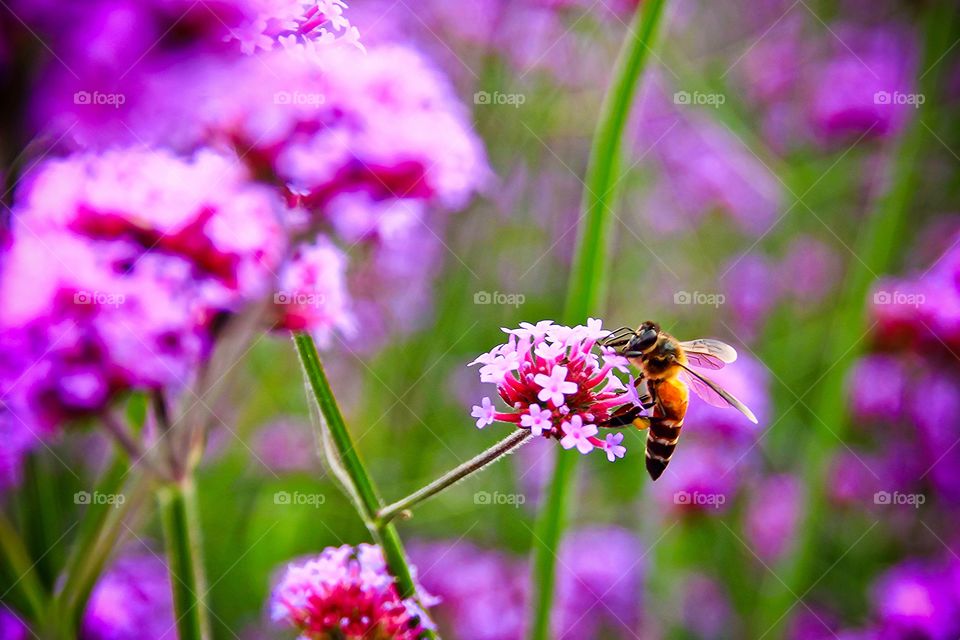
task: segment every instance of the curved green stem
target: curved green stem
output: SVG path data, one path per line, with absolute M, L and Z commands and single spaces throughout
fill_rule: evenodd
M 399 515 L 456 483 L 471 474 L 482 470 L 528 441 L 533 434 L 529 429 L 518 429 L 502 440 L 473 458 L 451 470 L 439 478 L 413 493 L 379 510 L 377 517 L 380 522 L 389 522 Z
M 308 388 L 319 412 L 318 421 L 318 436 L 324 448 L 331 448 L 328 457 L 334 473 L 344 486 L 344 490 L 354 501 L 359 514 L 373 537 L 381 547 L 388 567 L 395 579 L 398 590 L 403 598 L 418 598 L 416 586 L 402 543 L 394 526 L 388 522 L 378 519 L 377 514 L 383 505 L 375 486 L 355 447 L 326 376 L 312 337 L 305 333 L 296 333 L 294 340 Z
M 56 596 L 55 605 L 64 625 L 74 630 L 78 625 L 90 594 L 110 555 L 123 535 L 125 526 L 148 502 L 150 488 L 148 479 L 141 475 L 134 477 L 124 486 L 123 479 L 128 469 L 126 460 L 119 457 L 107 471 L 96 489 L 98 493 L 123 495 L 124 501 L 120 505 L 100 503 L 89 505 L 80 527 L 80 531 L 64 571 L 62 585 Z
M 609 238 L 613 223 L 613 212 L 619 192 L 621 157 L 624 132 L 639 82 L 655 42 L 666 0 L 644 0 L 638 9 L 617 59 L 611 85 L 604 99 L 592 144 L 582 203 L 582 214 L 563 318 L 568 324 L 583 322 L 589 314 L 599 310 L 605 297 L 609 270 L 608 257 Z M 533 564 L 534 596 L 530 639 L 545 640 L 549 635 L 550 614 L 554 593 L 557 554 L 565 523 L 574 476 L 576 455 L 558 455 L 549 489 L 538 519 L 533 547 Z
M 195 492 L 192 480 L 186 479 L 176 483 L 163 486 L 157 492 L 160 509 L 173 594 L 174 609 L 179 640 L 207 640 L 210 636 L 206 598 L 207 590 L 202 563 L 200 531 Z
M 15 588 L 22 599 L 32 620 L 37 621 L 43 620 L 46 609 L 47 600 L 44 588 L 24 543 L 4 513 L 0 512 L 0 551 L 7 566 L 14 586 L 9 588 L 12 592 Z

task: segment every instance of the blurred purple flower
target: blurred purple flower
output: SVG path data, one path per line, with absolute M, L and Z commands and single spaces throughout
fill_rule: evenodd
M 881 624 L 881 638 L 892 640 L 906 640 L 910 638 L 928 638 L 932 640 L 948 640 L 956 637 L 960 630 L 960 611 L 944 571 L 909 559 L 880 576 L 874 585 L 871 598 L 875 613 Z
M 685 419 L 685 433 L 698 436 L 712 436 L 738 443 L 752 443 L 762 427 L 768 425 L 773 414 L 770 393 L 770 374 L 766 367 L 748 353 L 741 352 L 736 362 L 719 370 L 709 372 L 709 377 L 749 407 L 758 419 L 758 425 L 754 424 L 741 413 L 724 407 L 717 407 L 708 404 L 696 396 L 691 399 Z
M 422 542 L 410 545 L 410 556 L 420 569 L 419 577 L 426 589 L 439 598 L 440 602 L 435 609 L 437 617 L 454 631 L 454 636 L 463 640 L 518 640 L 522 639 L 526 615 L 526 576 L 521 563 L 497 551 L 482 549 L 467 541 Z
M 861 135 L 882 136 L 895 134 L 916 109 L 908 101 L 921 99 L 914 92 L 913 78 L 917 59 L 916 46 L 913 37 L 900 26 L 890 25 L 866 28 L 850 25 L 833 25 L 827 37 L 833 52 L 811 80 L 813 95 L 809 105 L 810 118 L 816 132 L 824 139 L 855 139 Z
M 641 560 L 643 550 L 638 539 L 628 530 L 617 527 L 605 527 L 597 526 L 572 532 L 564 538 L 558 565 L 558 598 L 553 620 L 556 637 L 568 640 L 584 638 L 635 638 L 641 617 L 643 566 Z
M 7 640 L 27 640 L 32 635 L 28 627 L 20 617 L 10 609 L 4 605 L 0 605 L 0 638 Z
M 788 640 L 834 640 L 838 632 L 839 623 L 834 615 L 818 607 L 807 605 L 803 607 L 798 607 L 799 611 L 791 620 L 787 636 Z
M 325 638 L 403 640 L 415 640 L 424 637 L 425 630 L 434 628 L 430 619 L 413 598 L 402 599 L 397 591 L 394 578 L 388 573 L 381 549 L 368 543 L 356 546 L 327 547 L 319 556 L 289 565 L 273 590 L 270 603 L 272 620 L 298 629 L 302 637 L 319 640 Z M 420 597 L 432 604 L 432 599 L 422 592 Z
M 274 473 L 287 473 L 301 471 L 315 471 L 319 465 L 316 455 L 316 446 L 309 422 L 294 418 L 279 418 L 258 429 L 253 437 L 252 448 L 258 461 Z
M 859 421 L 880 421 L 891 423 L 898 421 L 903 416 L 907 381 L 907 373 L 900 357 L 888 354 L 871 354 L 860 358 L 851 368 L 847 384 L 847 391 L 852 412 Z
M 726 298 L 725 303 L 728 307 L 738 331 L 742 331 L 743 340 L 753 340 L 762 328 L 769 314 L 774 308 L 781 296 L 779 278 L 771 261 L 762 254 L 751 253 L 735 256 L 726 266 L 721 277 Z
M 640 155 L 652 150 L 661 163 L 662 199 L 667 196 L 683 216 L 695 223 L 712 211 L 719 210 L 731 217 L 743 232 L 756 236 L 763 234 L 773 224 L 781 199 L 781 185 L 767 167 L 732 133 L 714 121 L 691 110 L 680 108 L 669 102 L 664 89 L 659 87 L 644 90 L 642 103 L 637 120 L 639 147 L 636 152 Z
M 919 445 L 924 454 L 920 477 L 929 479 L 941 498 L 953 504 L 960 504 L 960 451 L 957 445 L 960 441 L 960 426 L 956 420 L 960 412 L 960 384 L 955 375 L 934 369 L 919 379 L 910 393 L 909 413 L 918 430 Z
M 176 640 L 176 628 L 169 577 L 165 563 L 150 551 L 123 554 L 98 581 L 91 595 L 83 616 L 81 634 L 82 640 L 141 640 L 146 638 Z
M 735 626 L 735 615 L 725 589 L 722 584 L 705 575 L 696 574 L 685 578 L 683 585 L 683 602 L 681 608 L 684 627 L 698 638 L 713 638 L 730 637 L 734 635 L 731 631 Z
M 185 161 L 159 151 L 115 151 L 97 155 L 79 155 L 48 162 L 30 173 L 19 189 L 13 219 L 13 242 L 5 257 L 0 283 L 0 340 L 11 348 L 6 365 L 16 372 L 12 393 L 19 398 L 23 422 L 48 429 L 67 419 L 101 411 L 117 393 L 132 388 L 183 387 L 207 351 L 218 322 L 250 301 L 264 296 L 285 247 L 279 219 L 280 203 L 269 189 L 249 183 L 245 168 L 231 158 L 204 151 Z
M 750 493 L 744 519 L 745 534 L 751 549 L 766 563 L 774 563 L 780 559 L 794 541 L 801 513 L 802 490 L 800 482 L 795 477 L 784 474 L 762 478 Z
M 819 303 L 838 281 L 842 266 L 836 253 L 826 244 L 810 236 L 800 236 L 791 240 L 779 268 L 780 290 L 790 295 L 800 304 L 805 305 Z
M 310 245 L 298 247 L 280 273 L 274 298 L 274 304 L 279 316 L 278 326 L 292 331 L 310 331 L 321 347 L 329 346 L 334 330 L 346 336 L 352 335 L 355 329 L 354 320 L 350 312 L 345 280 L 346 256 L 322 235 L 317 241 Z
M 657 503 L 665 510 L 711 514 L 720 514 L 729 509 L 739 488 L 744 466 L 743 453 L 723 442 L 708 442 L 688 437 L 682 438 L 673 461 L 659 481 L 649 489 Z M 688 419 L 685 424 L 694 425 Z

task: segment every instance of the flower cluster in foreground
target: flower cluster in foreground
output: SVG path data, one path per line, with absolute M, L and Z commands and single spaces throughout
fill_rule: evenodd
M 304 640 L 416 640 L 425 636 L 427 630 L 433 628 L 431 620 L 412 598 L 402 599 L 388 571 L 380 548 L 369 544 L 355 546 L 327 547 L 318 557 L 289 565 L 274 591 L 271 603 L 273 621 L 285 623 L 299 629 Z
M 497 421 L 514 423 L 517 427 L 531 430 L 533 435 L 557 439 L 565 450 L 575 448 L 584 455 L 596 449 L 605 452 L 610 462 L 623 457 L 626 450 L 622 445 L 623 434 L 609 434 L 602 440 L 598 437 L 599 429 L 607 426 L 615 410 L 630 403 L 640 404 L 634 385 L 625 386 L 613 372 L 627 372 L 627 360 L 610 349 L 603 348 L 599 356 L 591 350 L 599 340 L 611 332 L 602 329 L 600 320 L 590 319 L 586 326 L 566 327 L 547 320 L 535 324 L 524 323 L 517 329 L 503 329 L 510 336 L 507 342 L 478 357 L 470 365 L 479 364 L 481 381 L 495 384 L 500 397 L 511 409 L 500 412 L 487 396 L 472 409 L 478 429 Z

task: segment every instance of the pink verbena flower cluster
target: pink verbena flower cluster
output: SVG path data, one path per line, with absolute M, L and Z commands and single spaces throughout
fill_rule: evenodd
M 271 616 L 274 621 L 285 623 L 299 629 L 302 640 L 415 640 L 425 637 L 427 629 L 433 629 L 433 625 L 426 613 L 418 606 L 414 598 L 402 599 L 388 571 L 380 547 L 361 543 L 355 548 L 351 546 L 329 547 L 316 557 L 288 567 L 273 592 L 271 602 Z
M 567 327 L 545 320 L 535 324 L 524 323 L 517 329 L 502 329 L 510 336 L 507 342 L 478 357 L 470 365 L 480 365 L 480 381 L 495 384 L 500 397 L 510 408 L 501 412 L 487 396 L 473 408 L 472 414 L 479 429 L 495 421 L 509 422 L 538 436 L 556 439 L 565 450 L 575 448 L 583 455 L 599 449 L 612 461 L 625 455 L 622 433 L 607 434 L 603 440 L 598 437 L 599 429 L 607 426 L 616 409 L 639 401 L 634 385 L 626 386 L 613 372 L 627 372 L 627 359 L 604 347 L 599 356 L 592 351 L 598 340 L 611 333 L 602 329 L 600 320 L 590 319 L 585 326 Z
M 63 421 L 101 411 L 117 394 L 130 389 L 182 388 L 189 383 L 197 363 L 206 355 L 222 320 L 250 301 L 265 296 L 287 245 L 280 220 L 282 202 L 269 188 L 250 182 L 246 168 L 233 158 L 205 150 L 185 159 L 160 151 L 125 150 L 96 154 L 80 154 L 45 163 L 28 175 L 19 189 L 0 281 L 0 339 L 6 347 L 0 382 L 18 421 L 45 430 Z

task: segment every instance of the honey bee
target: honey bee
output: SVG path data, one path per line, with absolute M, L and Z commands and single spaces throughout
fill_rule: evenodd
M 669 463 L 677 444 L 688 406 L 690 387 L 704 401 L 714 406 L 736 408 L 756 425 L 757 419 L 749 408 L 708 378 L 691 369 L 689 365 L 716 370 L 736 360 L 738 353 L 730 346 L 717 340 L 703 339 L 681 342 L 660 328 L 658 324 L 647 320 L 635 330 L 624 326 L 600 341 L 601 345 L 613 348 L 642 373 L 635 384 L 646 383 L 646 392 L 641 398 L 642 407 L 630 406 L 622 409 L 613 416 L 609 426 L 625 426 L 631 424 L 640 429 L 648 429 L 646 445 L 646 469 L 654 481 L 660 477 Z M 647 409 L 652 409 L 651 416 L 639 415 Z

